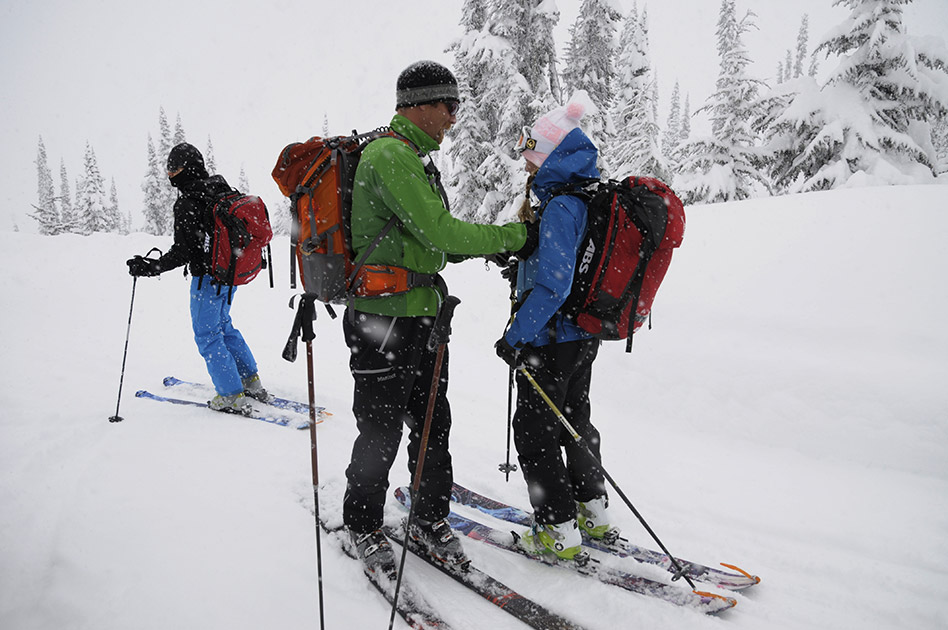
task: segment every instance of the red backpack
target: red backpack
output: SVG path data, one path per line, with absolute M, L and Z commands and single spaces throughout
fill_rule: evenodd
M 255 278 L 263 268 L 267 268 L 270 255 L 269 243 L 273 234 L 266 206 L 259 197 L 242 194 L 235 189 L 219 198 L 211 207 L 214 225 L 210 245 L 211 267 L 209 272 L 221 287 L 225 285 L 231 287 L 247 284 Z M 272 268 L 269 282 L 273 287 Z
M 592 182 L 581 189 L 563 190 L 554 194 L 568 194 L 580 197 L 587 203 L 588 227 L 577 256 L 571 291 L 560 311 L 573 319 L 584 330 L 604 340 L 628 339 L 626 351 L 631 351 L 632 337 L 649 316 L 656 293 L 666 274 L 674 249 L 680 246 L 684 234 L 685 218 L 683 203 L 671 189 L 654 177 L 629 177 L 619 181 L 610 180 Z

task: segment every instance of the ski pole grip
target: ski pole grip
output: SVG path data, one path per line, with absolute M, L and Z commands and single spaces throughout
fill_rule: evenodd
M 448 295 L 443 303 L 435 321 L 427 346 L 429 350 L 435 350 L 438 346 L 447 344 L 451 333 L 451 321 L 455 309 L 460 302 L 459 298 L 454 296 Z

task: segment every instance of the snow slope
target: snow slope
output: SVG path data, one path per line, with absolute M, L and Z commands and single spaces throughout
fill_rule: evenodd
M 596 366 L 592 396 L 606 466 L 672 552 L 695 561 L 736 563 L 764 578 L 723 618 L 708 618 L 464 541 L 473 560 L 515 588 L 593 630 L 624 628 L 943 628 L 948 626 L 948 334 L 945 187 L 915 186 L 848 190 L 689 208 L 687 235 L 656 301 L 652 330 L 639 334 L 631 357 L 620 343 L 605 345 Z M 4 231 L 0 349 L 0 629 L 317 628 L 317 585 L 308 433 L 134 398 L 137 388 L 163 393 L 162 376 L 208 380 L 190 336 L 186 282 L 177 271 L 137 281 L 119 424 L 106 421 L 115 409 L 132 285 L 123 261 L 169 241 L 141 234 L 45 237 Z M 497 467 L 506 454 L 506 369 L 491 351 L 507 317 L 507 289 L 498 273 L 473 260 L 449 269 L 447 281 L 460 298 L 451 348 L 450 396 L 454 412 L 453 450 L 457 480 L 475 489 L 526 505 L 525 486 L 517 473 L 507 485 Z M 321 314 L 315 343 L 318 399 L 336 414 L 318 428 L 322 512 L 337 519 L 354 424 L 349 410 L 352 390 L 339 323 Z M 304 400 L 306 395 L 305 352 L 294 365 L 279 358 L 292 321 L 286 278 L 287 244 L 275 243 L 276 290 L 261 280 L 239 291 L 233 316 L 257 354 L 266 384 L 276 393 Z M 389 608 L 361 575 L 358 566 L 323 538 L 323 565 L 327 627 L 385 628 Z M 445 611 L 456 629 L 526 627 L 410 557 L 407 571 Z M 654 547 L 630 511 L 614 501 L 613 516 L 633 541 Z M 393 469 L 392 484 L 408 484 L 403 452 Z M 392 500 L 388 517 L 400 516 Z

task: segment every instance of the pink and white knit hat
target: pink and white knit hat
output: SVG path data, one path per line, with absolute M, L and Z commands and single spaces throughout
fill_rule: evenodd
M 516 148 L 528 160 L 538 166 L 542 165 L 545 160 L 561 142 L 569 132 L 580 127 L 580 120 L 587 112 L 594 112 L 596 109 L 585 90 L 578 90 L 565 105 L 556 108 L 539 118 L 532 128 L 524 127 Z

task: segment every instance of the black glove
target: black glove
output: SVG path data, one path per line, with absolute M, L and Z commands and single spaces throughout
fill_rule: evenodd
M 513 254 L 520 260 L 525 260 L 531 256 L 537 248 L 539 241 L 540 220 L 536 220 L 532 222 L 525 222 L 524 225 L 527 233 L 527 237 L 524 245 Z
M 519 261 L 515 258 L 508 263 L 508 265 L 501 270 L 502 277 L 508 280 L 512 288 L 516 288 L 517 277 L 519 265 Z
M 521 351 L 509 344 L 503 336 L 495 343 L 494 347 L 497 355 L 513 369 L 517 369 L 520 364 L 519 357 Z
M 134 277 L 140 277 L 145 276 L 147 277 L 160 275 L 161 271 L 158 259 L 148 258 L 140 256 L 136 256 L 126 261 L 129 270 L 129 274 Z

